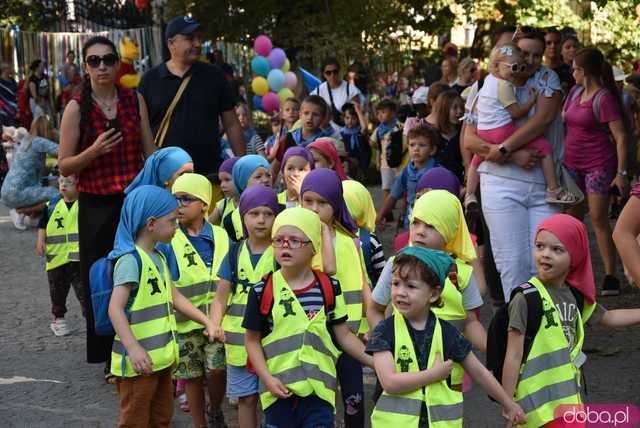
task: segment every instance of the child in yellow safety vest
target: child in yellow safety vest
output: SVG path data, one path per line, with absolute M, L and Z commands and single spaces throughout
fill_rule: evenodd
M 340 352 L 333 340 L 346 352 L 363 364 L 370 366 L 373 360 L 364 353 L 364 344 L 348 329 L 346 306 L 339 282 L 323 273 L 312 269 L 312 258 L 322 249 L 321 224 L 319 216 L 311 210 L 299 207 L 285 209 L 276 217 L 272 231 L 272 239 L 275 257 L 281 268 L 261 282 L 255 284 L 249 293 L 243 324 L 247 351 L 252 364 L 260 379 L 260 397 L 265 416 L 265 426 L 297 427 L 334 425 L 335 395 L 337 387 L 336 364 Z
M 343 195 L 342 182 L 335 171 L 325 168 L 312 170 L 305 178 L 301 187 L 301 205 L 316 212 L 329 231 L 330 239 L 333 244 L 336 262 L 336 277 L 340 282 L 347 308 L 348 318 L 347 325 L 356 334 L 366 334 L 368 327 L 364 315 L 371 293 L 359 239 L 356 237 L 357 227 L 347 208 Z M 346 354 L 339 357 L 337 369 L 345 411 L 345 424 L 350 427 L 363 426 L 365 417 L 362 365 Z
M 46 268 L 54 319 L 50 325 L 51 329 L 56 336 L 63 336 L 72 333 L 64 318 L 67 311 L 66 300 L 71 286 L 72 287 L 84 313 L 85 307 L 85 292 L 80 278 L 78 228 L 78 195 L 75 176 L 63 177 L 62 175 L 59 179 L 59 188 L 61 195 L 54 198 L 48 202 L 47 207 L 38 224 L 38 237 L 36 247 L 37 255 L 46 257 Z
M 113 248 L 107 257 L 115 263 L 113 274 L 114 285 L 109 306 L 109 316 L 116 332 L 111 355 L 111 373 L 118 377 L 117 385 L 120 398 L 120 415 L 118 426 L 141 426 L 170 427 L 173 413 L 173 396 L 172 373 L 178 361 L 177 329 L 174 308 L 190 319 L 206 326 L 202 333 L 213 341 L 214 326 L 208 317 L 200 311 L 172 284 L 167 263 L 164 256 L 156 249 L 157 242 L 170 243 L 176 231 L 178 206 L 175 199 L 168 191 L 152 185 L 140 185 L 128 194 L 124 202 Z
M 446 190 L 431 190 L 418 198 L 413 209 L 410 227 L 410 241 L 412 246 L 445 251 L 453 257 L 455 262 L 451 272 L 445 280 L 441 291 L 443 306 L 431 309 L 439 318 L 447 321 L 461 332 L 479 351 L 484 352 L 486 348 L 486 333 L 474 310 L 482 306 L 483 302 L 473 275 L 473 270 L 469 262 L 477 257 L 465 220 L 461 204 L 458 198 Z M 367 317 L 373 327 L 384 318 L 385 309 L 391 301 L 391 292 L 393 288 L 391 279 L 392 261 L 388 261 L 372 295 L 372 304 L 368 307 Z M 464 372 L 459 364 L 455 364 L 451 381 L 454 389 L 462 390 Z
M 452 325 L 436 316 L 430 309 L 440 304 L 440 293 L 453 259 L 443 252 L 419 247 L 405 247 L 394 260 L 392 298 L 395 313 L 376 326 L 367 345 L 367 352 L 373 353 L 375 369 L 383 389 L 382 395 L 378 398 L 370 420 L 373 428 L 396 426 L 406 428 L 450 428 L 463 426 L 463 397 L 461 392 L 450 388 L 447 379 L 451 376 L 454 361 L 459 362 L 477 383 L 503 406 L 503 413 L 510 423 L 520 423 L 526 421 L 522 409 L 512 401 L 493 376 L 471 352 L 471 345 Z
M 595 302 L 596 292 L 587 232 L 583 223 L 569 215 L 557 214 L 546 219 L 538 226 L 535 244 L 534 257 L 537 273 L 529 282 L 515 289 L 508 306 L 509 318 L 507 344 L 502 374 L 502 383 L 506 391 L 521 405 L 527 416 L 527 427 L 546 427 L 565 426 L 565 412 L 575 419 L 575 410 L 584 411 L 581 398 L 580 369 L 587 359 L 582 351 L 585 324 L 614 328 L 640 324 L 640 309 L 607 310 Z M 528 302 L 525 296 L 530 293 L 539 293 L 542 313 L 537 331 L 528 332 Z
M 217 333 L 225 337 L 225 350 L 227 362 L 227 394 L 229 398 L 238 400 L 238 418 L 240 427 L 255 428 L 258 424 L 256 411 L 258 400 L 258 376 L 247 368 L 247 353 L 244 342 L 244 330 L 242 323 L 250 289 L 266 275 L 274 271 L 275 262 L 271 240 L 271 232 L 275 217 L 283 207 L 278 203 L 275 191 L 268 187 L 257 184 L 245 190 L 240 199 L 239 209 L 245 231 L 246 239 L 232 245 L 220 268 L 218 286 L 211 310 L 213 323 L 222 330 Z
M 232 181 L 232 171 L 233 167 L 240 157 L 232 157 L 222 162 L 218 170 L 218 179 L 220 183 L 220 189 L 225 197 L 217 202 L 215 207 L 208 220 L 213 224 L 222 226 L 227 216 L 231 215 L 235 208 L 237 208 L 239 201 L 239 196 L 235 192 Z
M 170 270 L 178 272 L 178 277 L 174 282 L 175 286 L 198 309 L 208 315 L 215 294 L 219 268 L 229 249 L 229 239 L 225 229 L 210 224 L 206 219 L 212 196 L 212 186 L 207 178 L 199 174 L 185 173 L 176 179 L 172 187 L 172 192 L 178 202 L 178 220 L 179 226 L 169 246 L 162 243 L 159 247 L 167 257 Z M 223 339 L 221 335 L 217 336 L 217 341 L 210 343 L 202 333 L 203 325 L 187 319 L 181 312 L 176 313 L 177 333 L 180 355 L 175 377 L 186 382 L 185 386 L 189 409 L 195 426 L 206 426 L 203 380 L 208 377 L 207 385 L 209 400 L 208 418 L 213 426 L 224 426 L 224 416 L 220 407 L 224 395 L 226 372 Z

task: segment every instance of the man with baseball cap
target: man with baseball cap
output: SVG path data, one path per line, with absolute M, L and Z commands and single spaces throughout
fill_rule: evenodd
M 243 133 L 234 110 L 236 100 L 222 71 L 215 65 L 200 62 L 202 43 L 201 25 L 190 16 L 179 16 L 172 19 L 166 26 L 165 35 L 170 56 L 169 60 L 154 67 L 142 77 L 138 90 L 144 98 L 149 110 L 150 123 L 158 146 L 174 146 L 181 147 L 190 154 L 194 161 L 195 171 L 204 175 L 216 172 L 221 161 L 219 118 L 236 155 L 244 155 Z

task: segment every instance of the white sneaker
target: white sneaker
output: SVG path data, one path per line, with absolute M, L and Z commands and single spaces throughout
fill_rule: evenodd
M 18 213 L 15 209 L 10 209 L 9 214 L 15 228 L 19 230 L 26 230 L 26 226 L 24 224 L 24 214 L 22 214 Z
M 56 336 L 64 336 L 68 335 L 72 332 L 71 331 L 68 327 L 66 322 L 64 318 L 56 318 L 50 325 L 50 327 L 53 332 Z
M 23 216 L 23 224 L 25 228 L 29 227 L 34 228 L 38 226 L 41 216 L 34 217 L 28 216 Z

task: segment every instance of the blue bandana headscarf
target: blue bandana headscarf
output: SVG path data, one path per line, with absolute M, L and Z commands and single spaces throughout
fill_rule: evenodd
M 348 142 L 348 149 L 347 149 L 349 153 L 356 153 L 360 149 L 360 145 L 359 138 L 361 128 L 359 125 L 353 128 L 349 128 L 345 127 L 341 128 L 340 133 L 343 141 Z
M 271 166 L 265 158 L 259 155 L 245 155 L 238 160 L 233 167 L 232 172 L 232 180 L 235 191 L 237 195 L 241 195 L 246 188 L 249 179 L 256 169 L 263 167 L 270 171 L 271 170 Z
M 410 246 L 402 249 L 398 254 L 399 255 L 407 254 L 416 257 L 426 264 L 436 275 L 439 278 L 441 287 L 443 286 L 448 275 L 449 270 L 454 261 L 446 252 L 422 247 Z
M 137 234 L 146 224 L 148 219 L 152 217 L 158 218 L 168 214 L 176 210 L 178 206 L 174 197 L 166 190 L 157 186 L 151 185 L 141 185 L 129 193 L 126 197 L 121 211 L 120 220 L 117 229 L 113 249 L 108 255 L 108 259 L 115 260 L 125 254 L 135 252 L 135 242 Z
M 185 151 L 178 147 L 166 147 L 155 152 L 150 156 L 146 160 L 143 168 L 125 190 L 126 195 L 138 187 L 144 185 L 153 185 L 164 188 L 166 182 L 170 180 L 177 170 L 181 168 L 184 164 L 193 162 L 191 156 Z
M 376 131 L 378 140 L 379 141 L 381 142 L 385 135 L 390 132 L 394 130 L 394 129 L 397 125 L 398 121 L 399 120 L 395 119 L 391 122 L 391 124 L 380 123 L 378 126 Z

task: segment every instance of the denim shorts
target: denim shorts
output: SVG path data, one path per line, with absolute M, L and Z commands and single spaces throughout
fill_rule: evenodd
M 240 367 L 231 365 L 227 365 L 227 374 L 226 393 L 228 397 L 237 398 L 249 396 L 254 394 L 258 394 L 259 381 L 257 375 L 247 371 L 246 366 Z

